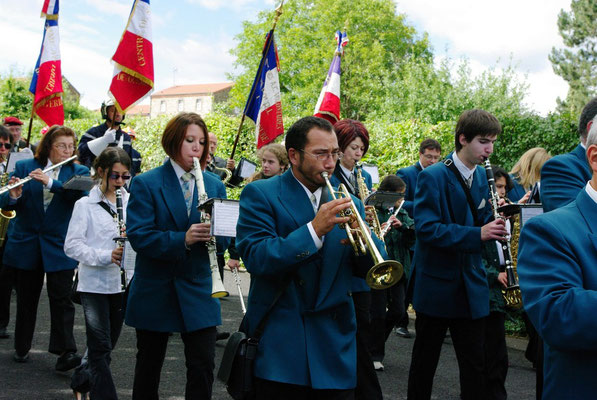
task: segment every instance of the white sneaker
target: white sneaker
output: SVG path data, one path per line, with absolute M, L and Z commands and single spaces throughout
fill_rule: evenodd
M 384 369 L 384 368 L 383 364 L 379 361 L 374 361 L 373 363 L 375 371 L 383 371 Z

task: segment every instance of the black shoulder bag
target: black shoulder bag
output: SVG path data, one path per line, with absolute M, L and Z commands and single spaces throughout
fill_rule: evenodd
M 227 391 L 234 400 L 249 400 L 254 398 L 254 364 L 260 339 L 263 334 L 265 324 L 271 313 L 292 279 L 293 275 L 290 275 L 280 287 L 272 303 L 269 307 L 259 323 L 254 333 L 251 337 L 247 336 L 244 326 L 244 318 L 238 331 L 233 333 L 228 340 L 224 352 L 218 373 L 217 378 L 226 385 Z

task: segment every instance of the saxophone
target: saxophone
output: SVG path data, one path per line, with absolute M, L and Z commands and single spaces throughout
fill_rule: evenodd
M 206 245 L 208 251 L 210 266 L 212 281 L 212 297 L 216 298 L 227 297 L 229 294 L 225 289 L 220 275 L 217 258 L 216 241 L 215 237 L 212 236 Z M 209 223 L 212 221 L 205 203 L 207 202 L 208 198 L 205 188 L 202 171 L 198 158 L 193 157 L 194 172 L 196 183 L 196 187 L 198 198 L 197 208 L 201 215 L 201 223 Z
M 522 306 L 522 298 L 514 265 L 513 260 L 510 241 L 506 239 L 503 241 L 499 241 L 505 263 L 505 269 L 507 280 L 507 287 L 502 290 L 502 294 L 508 308 L 517 309 Z M 495 180 L 490 162 L 487 158 L 485 162 L 486 173 L 490 190 L 491 199 L 490 199 L 495 219 L 505 219 L 498 213 L 498 202 L 499 196 L 495 184 Z
M 10 221 L 16 217 L 16 212 L 13 210 L 4 210 L 0 209 L 0 248 L 5 244 L 6 236 Z M 5 186 L 8 181 L 9 175 L 6 171 L 0 177 L 0 186 Z
M 358 163 L 356 166 L 357 178 L 357 184 L 359 196 L 360 200 L 362 201 L 366 211 L 371 211 L 369 213 L 373 215 L 373 219 L 371 223 L 371 228 L 378 238 L 381 238 L 381 231 L 382 233 L 381 225 L 374 206 L 370 205 L 365 205 L 365 201 L 370 192 L 368 189 L 364 179 L 362 175 L 362 164 Z

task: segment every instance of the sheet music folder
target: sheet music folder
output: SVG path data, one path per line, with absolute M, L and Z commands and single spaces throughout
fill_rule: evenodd
M 236 226 L 239 215 L 239 201 L 219 198 L 213 198 L 206 201 L 202 206 L 207 210 L 211 210 L 211 233 L 213 236 L 236 237 Z
M 365 205 L 371 205 L 383 209 L 388 209 L 394 206 L 397 200 L 404 198 L 404 193 L 382 191 L 378 191 L 372 192 L 365 200 Z
M 74 175 L 68 181 L 63 184 L 63 188 L 68 190 L 72 190 L 89 191 L 95 184 L 95 182 L 90 176 Z

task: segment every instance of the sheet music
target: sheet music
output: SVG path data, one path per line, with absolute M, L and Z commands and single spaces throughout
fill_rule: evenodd
M 543 211 L 542 207 L 521 207 L 521 217 L 522 225 L 520 226 L 524 226 L 528 220 L 532 218 L 543 213 Z
M 363 164 L 363 169 L 371 175 L 373 185 L 374 184 L 376 184 L 380 182 L 379 172 L 377 166 L 372 164 Z
M 28 149 L 30 151 L 12 152 L 11 152 L 8 160 L 7 171 L 5 172 L 11 173 L 14 171 L 15 167 L 17 161 L 25 160 L 33 158 L 33 153 Z
M 211 234 L 214 236 L 236 237 L 236 226 L 239 215 L 239 201 L 222 199 L 214 199 L 212 214 Z
M 240 169 L 239 176 L 245 179 L 250 177 L 255 173 L 256 169 L 256 165 L 252 163 L 245 159 L 243 159 L 239 166 Z
M 125 246 L 123 252 L 123 259 L 122 264 L 124 269 L 126 273 L 127 286 L 131 279 L 134 273 L 136 257 L 136 253 L 130 244 L 129 240 L 125 240 Z

